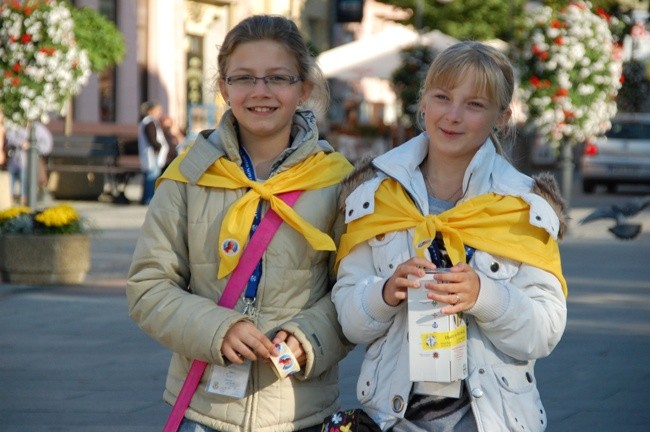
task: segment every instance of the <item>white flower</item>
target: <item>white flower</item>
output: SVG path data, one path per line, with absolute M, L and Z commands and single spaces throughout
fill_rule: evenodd
M 73 34 L 74 23 L 69 10 L 60 1 L 52 0 L 47 2 L 26 0 L 21 2 L 0 2 L 0 82 L 3 90 L 0 94 L 0 102 L 8 119 L 22 125 L 29 121 L 48 118 L 46 113 L 60 111 L 66 104 L 68 98 L 78 93 L 86 82 L 90 73 L 90 66 L 86 53 L 77 49 Z
M 616 109 L 615 97 L 619 89 L 622 66 L 613 56 L 613 39 L 609 27 L 612 23 L 618 25 L 618 21 L 607 21 L 591 11 L 591 4 L 584 1 L 577 1 L 557 12 L 546 6 L 530 12 L 525 19 L 525 30 L 520 36 L 517 55 L 521 79 L 518 95 L 527 107 L 529 119 L 552 144 L 557 146 L 563 139 L 575 143 L 604 131 Z

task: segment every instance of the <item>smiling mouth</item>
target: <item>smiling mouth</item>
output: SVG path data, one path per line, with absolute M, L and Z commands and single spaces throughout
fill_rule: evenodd
M 448 130 L 441 128 L 440 129 L 444 134 L 449 135 L 460 135 L 461 133 L 462 132 L 457 132 Z
M 250 111 L 251 111 L 259 113 L 263 113 L 272 112 L 276 110 L 277 110 L 277 108 L 271 107 L 252 107 L 247 109 Z

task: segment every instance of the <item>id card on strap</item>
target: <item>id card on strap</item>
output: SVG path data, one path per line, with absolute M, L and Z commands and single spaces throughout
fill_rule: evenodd
M 205 390 L 210 393 L 240 399 L 245 396 L 251 368 L 251 361 L 246 359 L 242 365 L 231 364 L 226 367 L 220 366 L 215 364 L 211 365 L 210 377 Z

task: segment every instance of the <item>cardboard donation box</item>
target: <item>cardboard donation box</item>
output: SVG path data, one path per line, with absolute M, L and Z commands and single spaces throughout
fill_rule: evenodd
M 461 380 L 467 377 L 467 330 L 465 321 L 461 314 L 445 315 L 441 311 L 447 304 L 437 302 L 427 298 L 428 289 L 424 288 L 424 282 L 434 279 L 434 273 L 427 271 L 426 275 L 420 279 L 420 288 L 408 290 L 408 311 L 410 380 L 414 382 L 428 381 L 429 382 L 448 383 Z M 436 273 L 447 269 L 436 269 Z

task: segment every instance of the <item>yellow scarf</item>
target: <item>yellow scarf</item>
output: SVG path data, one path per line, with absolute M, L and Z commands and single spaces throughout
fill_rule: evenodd
M 196 183 L 201 186 L 229 189 L 250 188 L 245 194 L 228 208 L 220 230 L 219 243 L 220 264 L 217 278 L 223 278 L 232 272 L 237 264 L 249 235 L 260 198 L 269 201 L 272 209 L 289 225 L 302 234 L 314 249 L 335 251 L 336 247 L 333 240 L 304 219 L 276 195 L 290 191 L 319 189 L 339 183 L 352 169 L 351 164 L 340 154 L 319 152 L 287 170 L 272 177 L 262 183 L 250 180 L 236 163 L 222 157 L 209 167 Z M 179 166 L 186 154 L 180 154 L 161 177 L 187 183 L 188 181 L 179 170 Z M 334 209 L 327 209 L 324 211 L 337 211 Z
M 380 234 L 414 228 L 414 246 L 417 256 L 424 257 L 425 251 L 435 237 L 436 233 L 440 233 L 450 258 L 453 264 L 466 260 L 464 245 L 493 254 L 498 255 L 541 268 L 552 273 L 560 280 L 565 296 L 568 294 L 567 285 L 562 273 L 558 243 L 543 229 L 529 224 L 529 205 L 519 197 L 511 196 L 502 196 L 490 193 L 472 198 L 438 215 L 422 215 L 413 202 L 398 182 L 393 179 L 385 179 L 375 193 L 375 207 L 374 212 L 349 223 L 338 248 L 337 264 L 358 244 Z

